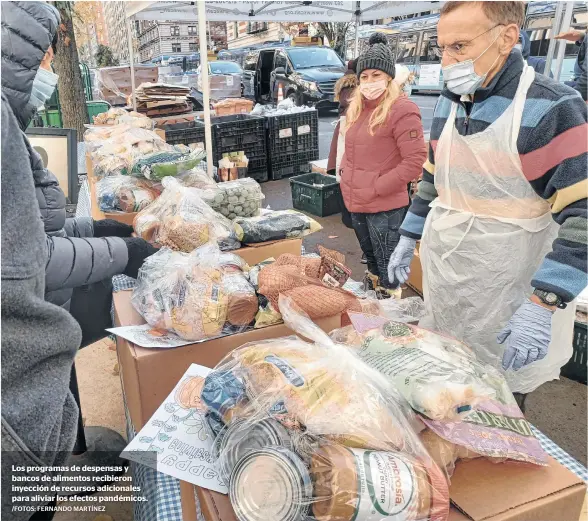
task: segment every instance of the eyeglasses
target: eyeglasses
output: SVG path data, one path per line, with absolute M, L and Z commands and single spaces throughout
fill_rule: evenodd
M 484 35 L 503 24 L 498 24 L 480 34 L 468 41 L 460 42 L 447 46 L 439 47 L 441 46 L 432 46 L 433 51 L 436 56 L 441 58 L 445 52 L 446 53 L 455 59 L 464 55 L 467 47 L 475 40 L 480 37 Z

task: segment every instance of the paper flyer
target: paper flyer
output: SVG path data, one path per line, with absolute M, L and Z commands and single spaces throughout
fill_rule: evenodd
M 131 342 L 141 347 L 150 348 L 173 348 L 191 344 L 196 342 L 185 340 L 170 332 L 164 330 L 154 329 L 149 324 L 142 324 L 144 325 L 119 327 L 111 328 L 106 330 Z
M 228 489 L 218 472 L 213 461 L 212 453 L 213 439 L 205 425 L 205 408 L 200 401 L 200 393 L 206 376 L 212 370 L 193 363 L 171 393 L 147 423 L 123 451 L 121 456 L 138 463 L 149 466 L 162 473 L 191 483 L 198 486 L 226 494 Z M 153 458 L 148 457 L 147 452 L 157 452 L 157 465 L 155 468 Z

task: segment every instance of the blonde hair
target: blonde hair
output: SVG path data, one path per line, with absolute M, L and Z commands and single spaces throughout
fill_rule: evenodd
M 401 94 L 400 86 L 395 81 L 391 80 L 382 98 L 373 112 L 370 118 L 369 125 L 369 133 L 373 136 L 377 127 L 385 123 L 392 106 Z M 346 113 L 347 130 L 358 119 L 363 109 L 364 99 L 358 86 L 354 92 L 353 96 Z

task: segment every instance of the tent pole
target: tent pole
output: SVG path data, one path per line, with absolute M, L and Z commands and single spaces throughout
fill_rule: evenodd
M 207 35 L 206 12 L 205 1 L 198 1 L 197 4 L 198 13 L 200 60 L 201 65 L 202 85 L 205 131 L 205 139 L 207 170 L 208 176 L 213 177 L 213 165 L 212 142 L 210 105 L 210 101 L 207 47 Z
M 555 52 L 557 41 L 553 38 L 560 32 L 563 12 L 565 6 L 563 2 L 557 2 L 555 15 L 551 30 L 551 32 L 546 60 L 545 71 L 546 75 L 549 75 L 549 73 L 552 69 L 552 65 L 553 57 Z
M 554 79 L 559 82 L 563 63 L 567 42 L 565 40 L 560 40 L 559 45 L 555 59 Z M 563 15 L 562 24 L 560 28 L 560 32 L 566 30 L 571 27 L 574 4 L 573 2 L 565 2 L 565 12 Z
M 354 54 L 354 58 L 357 59 L 359 55 L 358 43 L 359 39 L 359 27 L 360 19 L 359 21 L 360 15 L 359 16 L 360 8 L 360 1 L 356 2 L 355 23 L 355 37 Z
M 133 110 L 136 111 L 137 107 L 135 87 L 135 78 L 134 61 L 134 57 L 131 26 L 132 24 L 132 19 L 129 18 L 127 21 L 128 44 L 131 78 L 132 100 Z

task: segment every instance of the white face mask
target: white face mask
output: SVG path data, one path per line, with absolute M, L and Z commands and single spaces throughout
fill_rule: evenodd
M 500 32 L 493 42 L 474 60 L 470 59 L 447 66 L 442 68 L 444 80 L 448 89 L 455 94 L 460 95 L 472 94 L 482 85 L 486 78 L 488 73 L 492 68 L 501 55 L 498 56 L 484 75 L 480 75 L 475 72 L 474 64 L 497 40 L 500 35 Z
M 383 94 L 387 87 L 388 80 L 385 79 L 367 83 L 360 83 L 360 91 L 363 96 L 369 100 L 374 100 L 378 98 Z
M 44 106 L 45 102 L 50 98 L 55 90 L 59 76 L 52 72 L 43 68 L 39 68 L 34 80 L 31 95 L 30 102 L 38 109 Z

